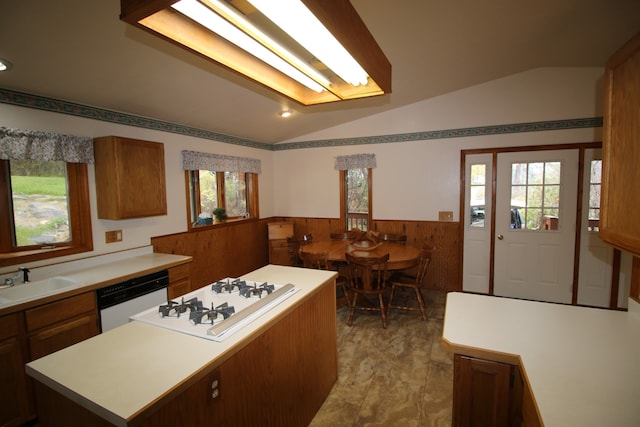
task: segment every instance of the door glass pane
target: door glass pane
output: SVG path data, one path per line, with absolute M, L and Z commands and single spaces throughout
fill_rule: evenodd
M 599 231 L 600 200 L 601 192 L 601 184 L 602 160 L 592 160 L 591 163 L 589 197 L 588 226 L 588 231 Z
M 471 174 L 470 197 L 470 226 L 482 228 L 485 223 L 486 186 L 486 164 L 472 164 L 470 170 Z
M 67 185 L 66 164 L 61 161 L 45 162 L 10 160 L 11 184 L 15 238 L 17 246 L 47 245 L 71 241 Z
M 558 230 L 560 208 L 559 204 L 560 190 L 561 162 L 533 162 L 529 163 L 512 163 L 511 204 L 511 229 L 539 230 Z
M 542 184 L 543 180 L 544 164 L 542 163 L 529 163 L 528 166 L 528 184 L 532 185 L 535 184 Z

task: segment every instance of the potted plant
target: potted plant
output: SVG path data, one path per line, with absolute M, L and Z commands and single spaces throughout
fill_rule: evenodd
M 227 218 L 226 209 L 224 208 L 220 208 L 220 207 L 213 210 L 213 214 L 215 218 L 215 223 L 224 222 Z

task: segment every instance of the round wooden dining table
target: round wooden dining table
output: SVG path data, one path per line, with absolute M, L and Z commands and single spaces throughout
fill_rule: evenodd
M 387 264 L 387 270 L 397 270 L 410 268 L 417 265 L 420 255 L 420 249 L 414 247 L 396 243 L 388 242 L 381 242 L 380 245 L 366 242 L 354 242 L 342 240 L 325 240 L 321 241 L 315 241 L 300 247 L 300 251 L 312 254 L 327 253 L 327 259 L 332 262 L 346 262 L 346 258 L 345 253 L 348 252 L 352 255 L 362 257 L 369 257 L 367 256 L 380 257 L 389 252 L 389 260 Z

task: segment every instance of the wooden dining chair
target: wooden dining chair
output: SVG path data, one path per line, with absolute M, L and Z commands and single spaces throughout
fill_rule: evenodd
M 313 234 L 305 234 L 298 238 L 293 236 L 291 237 L 287 237 L 287 239 L 289 254 L 292 266 L 299 266 L 303 265 L 301 258 L 299 256 L 299 251 L 300 247 L 310 243 L 313 241 Z
M 378 257 L 369 256 L 365 257 L 352 256 L 349 252 L 345 254 L 348 266 L 348 270 L 349 288 L 351 292 L 349 320 L 347 325 L 352 326 L 354 314 L 356 309 L 364 311 L 380 311 L 383 328 L 387 328 L 386 313 L 384 301 L 384 297 L 386 289 L 386 273 L 389 254 Z M 375 297 L 378 301 L 378 307 L 372 304 L 367 304 L 367 297 Z
M 426 320 L 426 304 L 423 296 L 421 290 L 426 274 L 431 263 L 433 253 L 435 249 L 433 246 L 426 245 L 422 248 L 416 273 L 415 275 L 400 271 L 392 274 L 388 281 L 391 288 L 390 294 L 386 309 L 388 315 L 391 308 L 395 308 L 410 311 L 420 311 L 422 320 Z M 398 303 L 394 304 L 394 298 L 398 297 L 397 292 L 400 288 L 412 289 L 417 303 L 417 307 L 410 305 L 408 301 L 405 303 Z
M 377 237 L 377 241 L 380 242 L 386 241 L 390 242 L 395 243 L 406 245 L 407 241 L 407 235 L 401 234 L 389 233 L 385 233 L 383 234 L 379 234 Z
M 348 231 L 340 232 L 336 232 L 330 233 L 330 240 L 339 240 L 352 241 L 360 239 L 363 233 L 358 229 L 353 229 Z
M 324 270 L 331 270 L 331 265 L 328 259 L 328 252 L 322 252 L 312 253 L 304 252 L 303 247 L 300 247 L 299 256 L 303 263 L 303 267 Z M 341 275 L 336 278 L 336 289 L 341 288 L 343 293 L 344 298 L 349 305 L 349 296 L 347 286 L 347 279 Z

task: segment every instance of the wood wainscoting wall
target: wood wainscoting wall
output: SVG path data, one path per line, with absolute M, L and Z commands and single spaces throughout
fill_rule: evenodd
M 312 234 L 315 240 L 329 239 L 329 233 L 344 231 L 344 224 L 337 218 L 274 217 L 257 220 L 231 221 L 194 231 L 154 237 L 150 240 L 155 252 L 193 256 L 191 275 L 192 288 L 196 289 L 215 281 L 227 277 L 237 277 L 268 264 L 268 238 L 267 223 L 277 221 L 288 221 L 294 223 L 294 235 L 299 238 L 304 234 Z M 449 291 L 461 290 L 460 243 L 459 222 L 384 220 L 374 220 L 371 229 L 381 233 L 399 233 L 408 235 L 407 245 L 421 247 L 425 241 L 431 242 L 437 247 L 425 281 L 425 288 Z

